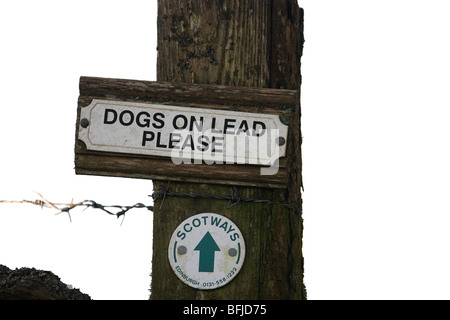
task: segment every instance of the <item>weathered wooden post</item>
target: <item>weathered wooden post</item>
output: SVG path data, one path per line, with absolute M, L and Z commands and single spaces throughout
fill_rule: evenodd
M 150 179 L 154 181 L 154 220 L 151 299 L 306 299 L 306 291 L 303 284 L 301 172 L 300 93 L 300 61 L 303 43 L 303 12 L 294 0 L 251 1 L 231 0 L 158 0 L 158 82 L 131 80 L 81 77 L 76 129 L 75 158 L 76 174 L 83 174 Z
M 180 196 L 170 196 L 166 194 L 155 202 L 153 241 L 153 253 L 151 299 L 306 299 L 306 292 L 303 283 L 301 175 L 301 144 L 299 94 L 295 94 L 296 107 L 287 106 L 290 117 L 286 159 L 280 161 L 280 170 L 286 171 L 286 179 L 283 187 L 271 185 L 270 180 L 255 182 L 253 186 L 241 186 L 231 180 L 227 182 L 195 183 L 173 182 L 168 186 L 167 180 L 154 180 L 155 191 L 168 190 Z M 158 0 L 158 55 L 157 72 L 159 81 L 217 85 L 283 89 L 289 89 L 299 93 L 301 81 L 300 66 L 303 44 L 303 12 L 295 0 L 259 0 L 251 1 L 231 0 L 223 1 L 201 0 Z M 228 218 L 238 226 L 245 238 L 246 252 L 244 266 L 235 279 L 224 286 L 214 290 L 198 290 L 181 282 L 167 260 L 167 250 L 172 234 L 185 219 L 200 213 L 216 213 Z M 237 204 L 227 209 L 227 201 L 206 196 L 234 194 Z M 222 164 L 223 171 L 231 176 L 236 169 L 234 165 Z M 264 201 L 239 202 L 237 197 Z M 197 165 L 201 171 L 213 170 L 207 165 Z M 260 103 L 260 112 L 264 114 L 264 103 Z M 238 93 L 245 99 L 245 90 Z M 258 108 L 256 103 L 247 110 Z M 221 91 L 217 89 L 216 94 L 220 95 Z

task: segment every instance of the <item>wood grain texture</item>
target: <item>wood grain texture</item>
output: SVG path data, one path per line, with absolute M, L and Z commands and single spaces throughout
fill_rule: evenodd
M 272 107 L 280 110 L 296 107 L 298 95 L 296 90 L 288 90 L 252 87 L 243 87 L 219 85 L 191 84 L 171 82 L 147 81 L 90 77 L 81 77 L 79 84 L 80 96 L 91 96 L 95 97 L 127 99 L 144 101 L 165 102 L 181 102 L 217 105 L 249 107 L 257 107 L 267 109 Z
M 157 68 L 158 79 L 164 81 L 177 81 L 189 83 L 223 84 L 236 86 L 269 87 L 269 51 L 270 15 L 271 7 L 268 1 L 238 0 L 223 1 L 207 0 L 194 0 L 179 2 L 170 0 L 158 2 L 158 54 L 159 60 Z
M 274 188 L 268 185 L 261 187 L 238 187 L 239 194 L 243 197 L 289 204 L 298 210 L 292 210 L 276 205 L 241 203 L 227 210 L 225 201 L 208 199 L 167 197 L 162 206 L 159 199 L 155 204 L 151 299 L 306 299 L 306 292 L 303 282 L 302 234 L 303 230 L 301 190 L 301 144 L 299 95 L 301 82 L 300 61 L 303 45 L 303 10 L 299 8 L 296 0 L 158 0 L 158 80 L 164 81 L 190 83 L 194 85 L 205 84 L 220 86 L 239 86 L 280 89 L 289 89 L 295 91 L 295 107 L 291 111 L 289 120 L 294 129 L 289 130 L 285 188 Z M 179 281 L 170 267 L 167 255 L 167 249 L 172 233 L 184 219 L 201 212 L 213 212 L 226 216 L 236 224 L 243 233 L 246 243 L 246 257 L 242 270 L 230 284 L 212 291 L 195 290 Z M 169 190 L 186 193 L 229 194 L 233 192 L 231 186 L 216 185 L 211 181 L 207 184 L 171 183 Z M 167 181 L 153 180 L 155 190 L 166 189 Z M 267 96 L 262 101 L 261 108 L 273 109 Z

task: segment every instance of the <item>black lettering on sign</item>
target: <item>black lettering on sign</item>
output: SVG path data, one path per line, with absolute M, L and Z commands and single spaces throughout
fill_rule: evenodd
M 183 144 L 182 149 L 183 151 L 186 147 L 190 147 L 192 151 L 196 150 L 194 148 L 194 143 L 192 135 L 189 134 L 186 138 Z
M 152 126 L 156 129 L 162 129 L 164 127 L 165 123 L 163 119 L 165 118 L 165 115 L 162 113 L 155 113 L 153 117 L 154 122 Z
M 238 135 L 242 133 L 246 133 L 247 137 L 248 136 L 250 135 L 249 131 L 249 127 L 247 121 L 245 120 L 243 120 L 240 125 L 236 133 L 236 135 Z
M 204 118 L 201 116 L 199 120 L 199 122 L 197 122 L 196 118 L 193 116 L 192 115 L 190 121 L 190 125 L 189 129 L 192 133 L 194 125 L 196 126 L 197 131 L 202 132 L 203 132 L 203 122 Z
M 181 134 L 177 133 L 171 133 L 169 139 L 169 148 L 172 149 L 180 149 L 180 148 L 177 144 L 181 142 Z
M 234 123 L 237 121 L 234 119 L 225 119 L 224 126 L 224 134 L 235 134 L 234 130 L 230 131 L 228 131 L 229 127 L 231 129 L 233 129 L 235 128 Z
M 119 122 L 124 126 L 130 126 L 134 121 L 134 115 L 132 111 L 128 110 L 125 110 L 121 112 L 119 118 Z M 129 117 L 126 117 L 126 115 L 129 115 Z
M 117 111 L 116 111 L 112 109 L 105 109 L 104 120 L 104 124 L 114 124 L 117 120 L 118 116 Z M 110 115 L 112 115 L 112 119 L 110 119 Z
M 143 128 L 146 127 L 150 127 L 150 114 L 147 112 L 143 111 L 138 114 L 136 118 L 136 122 L 138 126 Z M 144 117 L 146 118 L 143 118 Z
M 144 147 L 146 146 L 146 142 L 150 142 L 154 140 L 155 136 L 155 134 L 153 132 L 149 131 L 144 131 L 143 136 L 142 143 L 142 147 Z
M 212 152 L 222 152 L 222 150 L 220 149 L 216 149 L 216 147 L 221 147 L 223 146 L 222 142 L 224 139 L 224 137 L 220 137 L 214 136 L 212 138 L 212 142 L 211 149 L 212 147 Z M 221 142 L 217 142 L 218 139 Z
M 186 128 L 188 124 L 188 120 L 186 116 L 182 115 L 176 115 L 173 120 L 173 127 L 178 130 L 181 130 Z
M 202 146 L 203 147 L 197 146 L 197 150 L 203 152 L 207 151 L 209 148 L 209 146 L 210 140 L 208 136 L 200 135 L 197 140 Z
M 264 135 L 265 131 L 266 131 L 266 127 L 265 123 L 258 121 L 254 121 L 253 124 L 253 136 L 259 137 L 263 135 Z
M 222 133 L 222 131 L 220 129 L 216 129 L 216 118 L 214 117 L 213 116 L 212 121 L 211 132 L 214 133 Z
M 158 132 L 157 135 L 157 140 L 156 147 L 161 148 L 167 148 L 167 145 L 161 144 L 161 132 Z

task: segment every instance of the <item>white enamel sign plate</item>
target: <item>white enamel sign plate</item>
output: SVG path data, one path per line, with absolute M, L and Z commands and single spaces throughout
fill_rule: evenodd
M 172 270 L 181 281 L 194 288 L 204 290 L 216 289 L 229 283 L 239 272 L 244 262 L 245 254 L 245 244 L 243 236 L 239 229 L 232 221 L 225 217 L 214 213 L 203 213 L 191 217 L 182 222 L 174 232 L 171 238 L 168 250 L 168 256 Z
M 198 108 L 192 108 L 144 103 L 101 100 L 94 99 L 90 105 L 81 109 L 80 125 L 78 138 L 84 142 L 88 150 L 149 155 L 167 157 L 171 157 L 175 164 L 181 164 L 180 160 L 186 159 L 204 161 L 208 164 L 216 163 L 239 164 L 271 165 L 279 158 L 285 156 L 288 127 L 282 123 L 278 115 L 262 114 Z

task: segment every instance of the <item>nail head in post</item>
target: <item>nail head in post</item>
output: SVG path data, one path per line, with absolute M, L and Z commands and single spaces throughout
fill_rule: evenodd
M 230 250 L 229 248 L 228 254 L 232 257 L 236 256 L 237 254 L 237 250 L 235 248 L 231 248 Z
M 283 137 L 278 137 L 276 140 L 277 145 L 281 146 L 285 145 L 286 141 L 287 140 Z
M 85 118 L 83 118 L 82 120 L 81 118 L 80 124 L 82 128 L 87 128 L 89 125 L 89 120 Z
M 281 123 L 282 123 L 287 126 L 289 125 L 288 121 L 286 119 L 283 115 L 280 115 L 279 118 Z
M 186 254 L 187 250 L 188 249 L 184 246 L 179 246 L 177 250 L 178 254 L 182 255 Z

